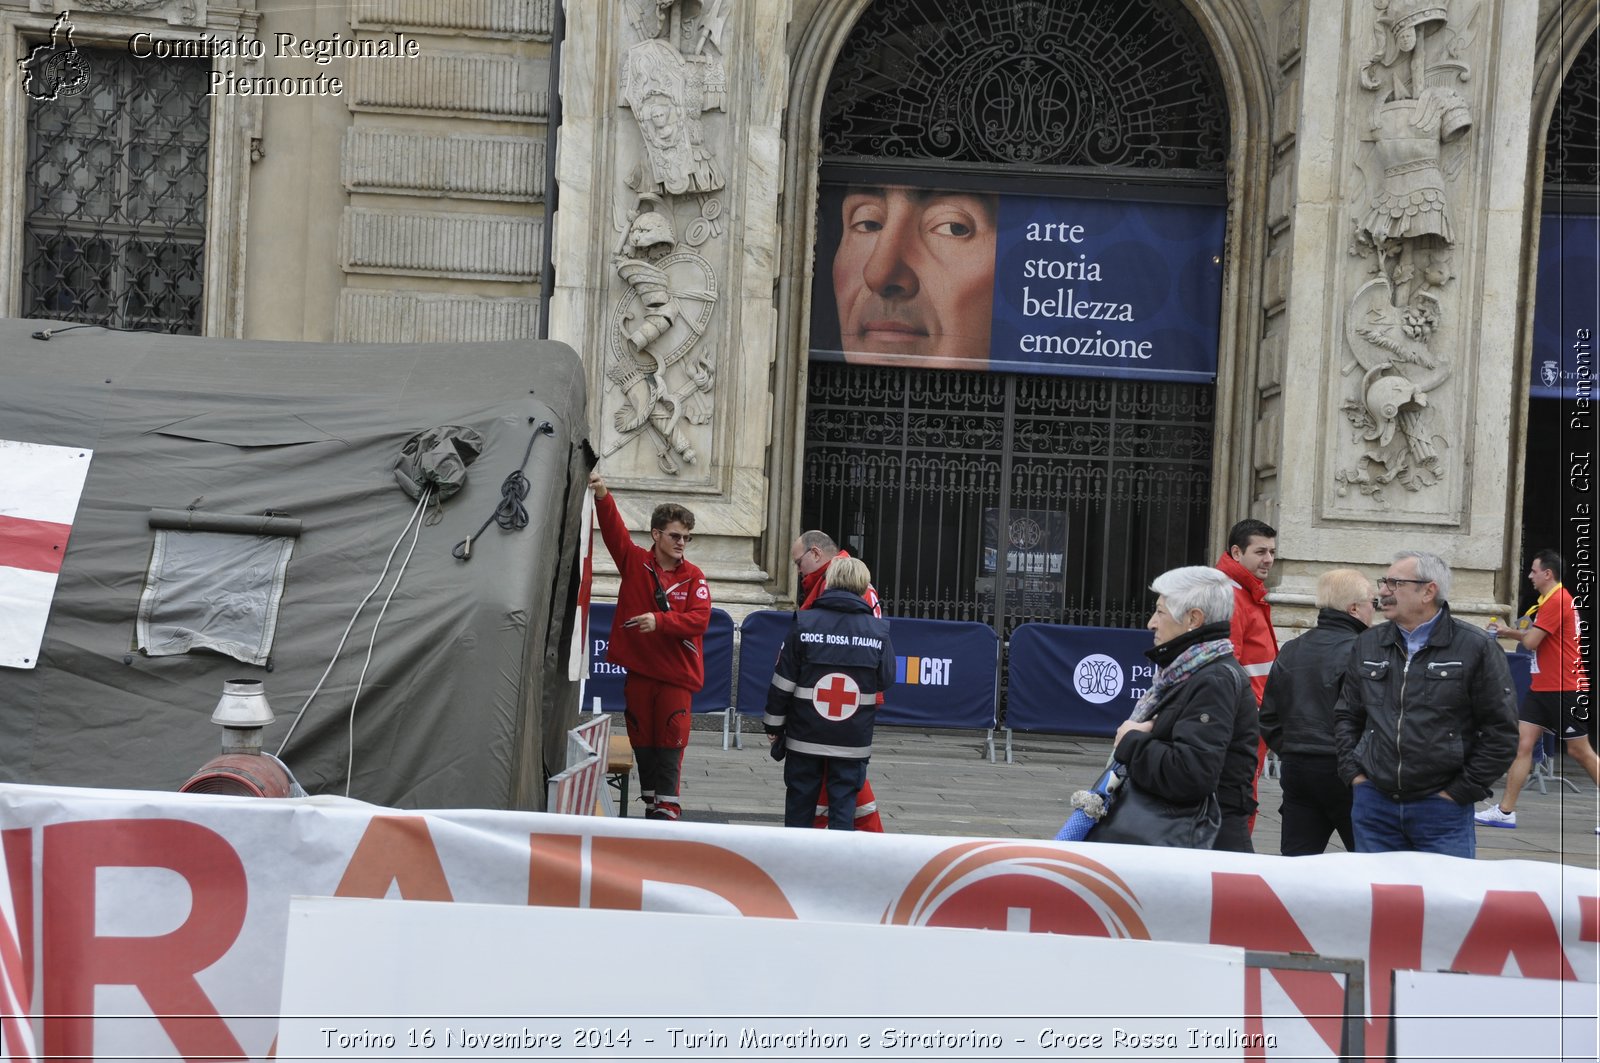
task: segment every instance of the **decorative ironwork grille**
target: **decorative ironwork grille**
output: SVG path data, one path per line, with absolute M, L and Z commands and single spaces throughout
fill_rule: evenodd
M 1126 0 L 879 0 L 861 17 L 833 69 L 822 116 L 821 141 L 823 156 L 926 159 L 1008 165 L 1161 168 L 1222 171 L 1228 143 L 1225 95 L 1208 46 L 1192 18 L 1176 0 L 1131 3 Z
M 1591 193 L 1600 186 L 1600 56 L 1597 52 L 1597 36 L 1591 36 L 1569 69 L 1563 82 L 1560 96 L 1547 133 L 1544 175 L 1546 186 L 1575 193 L 1587 191 Z
M 204 62 L 138 59 L 125 50 L 82 49 L 89 68 L 89 85 L 81 95 L 29 102 L 22 313 L 26 316 L 177 333 L 199 333 L 203 303 L 210 103 L 206 93 L 209 68 Z
M 886 610 L 895 615 L 990 622 L 1004 635 L 1026 621 L 1139 628 L 1149 618 L 1149 581 L 1166 569 L 1203 560 L 1210 498 L 1214 388 L 1202 385 L 886 368 L 815 362 L 810 372 L 801 523 L 827 530 L 870 565 Z

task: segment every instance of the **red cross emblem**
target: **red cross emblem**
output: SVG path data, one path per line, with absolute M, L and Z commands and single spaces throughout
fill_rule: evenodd
M 832 720 L 845 720 L 857 711 L 860 691 L 858 685 L 849 675 L 842 673 L 829 673 L 815 685 L 813 700 L 819 711 L 825 718 Z

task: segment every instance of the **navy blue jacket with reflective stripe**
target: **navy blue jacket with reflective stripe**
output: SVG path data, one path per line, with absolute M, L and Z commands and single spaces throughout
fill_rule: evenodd
M 798 612 L 781 649 L 768 694 L 764 723 L 768 733 L 783 734 L 788 750 L 820 756 L 863 758 L 870 756 L 877 695 L 894 683 L 895 659 L 887 621 L 873 616 L 871 606 L 860 596 L 834 588 L 823 593 L 809 610 Z

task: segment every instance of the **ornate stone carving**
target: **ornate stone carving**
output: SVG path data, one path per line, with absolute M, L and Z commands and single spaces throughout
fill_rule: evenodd
M 621 77 L 622 105 L 631 109 L 644 143 L 646 157 L 630 176 L 629 184 L 638 194 L 709 192 L 723 188 L 724 174 L 707 143 L 700 116 L 705 110 L 723 108 L 726 91 L 726 75 L 719 58 L 703 54 L 708 42 L 718 46 L 732 0 L 709 0 L 686 26 L 679 0 L 647 0 L 656 25 L 648 28 L 642 18 L 634 24 L 647 38 L 628 49 Z
M 157 8 L 166 9 L 161 12 L 170 23 L 191 26 L 200 25 L 202 20 L 196 0 L 78 0 L 74 5 L 88 10 L 116 14 L 144 13 Z
M 631 213 L 613 264 L 629 290 L 616 304 L 608 333 L 607 380 L 623 397 L 612 418 L 614 437 L 604 451 L 612 454 L 643 435 L 654 442 L 658 467 L 668 475 L 680 472 L 681 462 L 694 463 L 699 457 L 683 426 L 710 424 L 716 367 L 715 350 L 693 351 L 707 329 L 718 294 L 717 277 L 710 263 L 695 250 L 679 249 L 671 219 L 661 212 L 659 198 L 642 196 L 639 207 Z
M 1366 178 L 1366 191 L 1355 215 L 1352 253 L 1367 259 L 1371 276 L 1359 285 L 1345 311 L 1344 340 L 1354 361 L 1343 369 L 1346 376 L 1362 371 L 1342 406 L 1360 450 L 1355 462 L 1335 473 L 1341 496 L 1354 489 L 1386 506 L 1382 489 L 1394 482 L 1413 492 L 1440 482 L 1447 436 L 1435 426 L 1430 396 L 1450 379 L 1455 359 L 1441 330 L 1457 237 L 1451 204 L 1451 182 L 1464 160 L 1463 140 L 1474 124 L 1469 101 L 1452 87 L 1470 78 L 1470 69 L 1460 56 L 1470 42 L 1477 5 L 1470 6 L 1456 28 L 1454 15 L 1442 0 L 1373 0 L 1378 13 L 1374 29 L 1375 50 L 1360 68 L 1360 85 L 1372 94 L 1372 108 L 1363 139 L 1370 145 L 1359 164 Z
M 718 353 L 704 341 L 720 294 L 718 276 L 710 258 L 725 247 L 722 199 L 707 194 L 724 188 L 724 173 L 701 117 L 707 110 L 722 110 L 727 87 L 720 51 L 733 1 L 642 0 L 628 12 L 639 41 L 626 52 L 620 79 L 621 106 L 631 109 L 643 146 L 626 180 L 631 208 L 619 204 L 618 245 L 611 262 L 625 288 L 608 318 L 605 405 L 610 411 L 604 455 L 614 454 L 638 440 L 650 441 L 659 471 L 673 476 L 700 459 L 696 441 L 711 434 L 692 429 L 711 425 Z

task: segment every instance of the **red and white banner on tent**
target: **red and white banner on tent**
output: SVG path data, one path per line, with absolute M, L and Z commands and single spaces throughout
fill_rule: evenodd
M 0 843 L 8 862 L 23 970 L 44 1056 L 265 1059 L 274 1044 L 290 896 L 337 896 L 719 914 L 894 925 L 947 926 L 1230 945 L 1271 952 L 1307 952 L 1366 961 L 1368 1054 L 1381 1059 L 1388 1035 L 1391 972 L 1437 970 L 1594 983 L 1600 979 L 1600 884 L 1594 869 L 1521 861 L 1469 861 L 1422 854 L 1338 854 L 1296 858 L 1020 840 L 966 840 L 486 811 L 402 812 L 336 799 L 258 800 L 192 795 L 0 785 Z M 1334 1058 L 1339 1040 L 1343 985 L 1333 974 L 1251 970 L 1246 985 L 1247 1058 Z M 873 1012 L 871 956 L 860 958 L 861 1011 Z M 1004 978 L 990 971 L 951 970 L 952 980 Z M 1063 973 L 1063 1008 L 1070 1008 L 1070 977 Z
M 579 547 L 580 581 L 578 592 L 578 611 L 568 658 L 569 663 L 568 680 L 580 683 L 588 674 L 588 634 L 593 577 L 593 545 L 595 517 L 594 497 L 591 491 L 584 490 Z
M 93 453 L 89 450 L 0 440 L 0 666 L 29 669 L 36 665 L 59 573 Z

